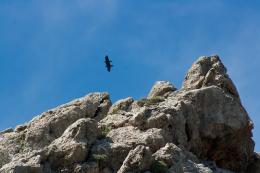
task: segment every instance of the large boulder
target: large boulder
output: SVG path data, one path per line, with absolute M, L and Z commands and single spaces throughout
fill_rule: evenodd
M 187 162 L 189 160 L 195 163 L 199 163 L 199 161 L 197 157 L 191 153 L 182 149 L 174 144 L 172 143 L 168 143 L 163 147 L 161 148 L 153 154 L 154 160 L 158 161 L 162 161 L 167 164 L 166 165 L 170 167 L 170 166 L 175 165 L 179 167 L 182 166 L 177 164 L 183 164 L 183 162 Z
M 148 96 L 148 100 L 149 99 L 159 96 L 164 96 L 166 93 L 175 91 L 177 90 L 170 82 L 166 81 L 157 81 L 152 88 Z
M 131 108 L 131 106 L 134 101 L 135 100 L 131 97 L 127 97 L 129 98 L 122 99 L 118 101 L 114 104 L 113 104 L 109 110 L 108 114 L 113 114 L 124 111 L 129 111 Z
M 24 172 L 33 173 L 46 173 L 44 172 L 49 171 L 51 170 L 44 169 L 43 165 L 41 165 L 42 161 L 44 161 L 45 160 L 44 151 L 40 150 L 42 151 L 33 151 L 26 153 L 14 155 L 16 156 L 12 158 L 10 162 L 4 165 L 0 170 L 1 173 L 26 173 Z
M 103 168 L 102 166 L 108 167 L 112 169 L 114 171 L 112 172 L 117 172 L 122 165 L 123 162 L 127 156 L 129 152 L 133 147 L 130 145 L 123 143 L 118 143 L 120 142 L 113 143 L 111 140 L 107 139 L 104 139 L 97 141 L 95 145 L 93 146 L 91 151 L 92 155 L 92 158 L 94 155 L 94 159 L 97 160 L 97 157 L 102 158 L 102 155 L 104 159 L 101 160 L 99 159 L 100 164 L 98 165 Z
M 129 145 L 133 148 L 137 146 L 138 145 L 144 145 L 150 147 L 151 151 L 155 151 L 157 150 L 166 144 L 167 141 L 169 141 L 167 134 L 162 129 L 152 128 L 144 131 L 140 130 L 139 129 L 132 126 L 126 126 L 128 127 L 123 127 L 111 130 L 108 134 L 107 136 L 112 142 L 117 143 L 121 143 Z
M 67 170 L 68 172 L 72 172 L 74 164 L 78 163 L 79 164 L 84 162 L 88 154 L 90 146 L 95 142 L 97 137 L 100 133 L 97 127 L 97 122 L 93 119 L 87 118 L 83 118 L 78 120 L 67 128 L 62 136 L 53 141 L 50 145 L 40 150 L 36 150 L 26 153 L 19 153 L 15 155 L 12 159 L 10 163 L 4 165 L 0 170 L 0 172 L 7 173 L 26 173 L 24 172 L 33 173 L 37 173 L 54 172 L 54 170 L 61 172 Z M 78 171 L 82 169 L 77 168 Z
M 140 145 L 135 148 L 135 149 L 130 151 L 128 155 L 124 161 L 121 167 L 118 172 L 119 173 L 136 172 L 142 172 L 149 169 L 152 163 L 152 154 L 149 148 L 141 145 Z
M 60 106 L 54 109 L 52 109 L 40 115 L 32 120 L 27 126 L 25 139 L 27 144 L 34 149 L 39 149 L 48 145 L 54 140 L 62 135 L 66 128 L 70 125 L 76 121 L 81 118 L 95 118 L 97 121 L 104 117 L 107 113 L 111 105 L 111 101 L 109 99 L 109 95 L 106 93 L 92 93 L 84 97 L 77 99 L 69 103 Z
M 231 171 L 225 170 L 218 167 L 217 167 L 215 163 L 211 161 L 206 161 L 202 163 L 200 163 L 199 159 L 193 154 L 185 149 L 184 147 L 179 147 L 172 143 L 168 143 L 152 155 L 153 156 L 153 160 L 152 171 L 155 172 L 168 172 L 183 173 L 187 172 L 196 173 L 232 173 Z
M 188 72 L 183 83 L 183 92 L 180 92 L 179 100 L 182 100 L 184 104 L 182 110 L 187 112 L 185 113 L 189 115 L 186 119 L 186 127 L 189 149 L 200 157 L 212 159 L 220 166 L 231 169 L 235 171 L 244 170 L 252 158 L 253 154 L 254 143 L 251 138 L 253 125 L 247 113 L 240 102 L 239 95 L 235 86 L 229 77 L 226 69 L 219 57 L 215 55 L 216 56 L 204 57 L 199 58 L 192 66 Z
M 214 160 L 219 166 L 231 169 L 235 171 L 245 169 L 253 154 L 254 143 L 251 138 L 253 125 L 244 109 L 241 105 L 239 101 L 231 97 L 216 86 L 212 86 L 186 92 L 179 95 L 178 98 L 181 104 L 176 109 L 172 122 L 172 127 L 181 126 L 179 132 L 181 129 L 180 135 L 176 134 L 174 141 L 179 142 L 193 152 L 200 158 Z M 180 116 L 180 118 L 176 118 L 176 115 Z M 185 133 L 185 138 L 181 135 Z
M 99 134 L 98 128 L 97 127 L 97 123 L 95 120 L 88 118 L 84 118 L 78 120 L 67 128 L 61 137 L 55 140 L 48 146 L 47 159 L 53 169 L 62 168 L 68 166 L 69 166 L 75 163 L 79 163 L 84 162 L 88 154 L 90 146 L 96 141 L 96 139 Z

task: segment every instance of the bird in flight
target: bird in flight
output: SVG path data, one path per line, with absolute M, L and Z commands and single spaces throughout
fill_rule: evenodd
M 110 63 L 113 61 L 109 60 L 108 56 L 105 56 L 105 62 L 108 73 L 109 72 L 112 70 L 110 69 L 114 66 Z

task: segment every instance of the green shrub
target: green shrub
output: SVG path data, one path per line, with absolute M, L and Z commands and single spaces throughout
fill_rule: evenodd
M 124 104 L 120 104 L 115 107 L 113 109 L 111 113 L 112 114 L 120 113 L 118 112 L 121 110 L 127 109 L 125 107 L 127 106 Z
M 107 127 L 103 127 L 101 130 L 102 134 L 106 136 L 111 130 L 111 128 Z
M 97 161 L 99 163 L 100 162 L 104 162 L 108 160 L 108 159 L 107 155 L 103 154 L 93 154 L 92 156 L 93 160 Z
M 168 170 L 167 164 L 163 161 L 155 161 L 152 166 L 151 171 L 154 173 L 166 173 Z
M 164 98 L 160 96 L 156 96 L 149 99 L 145 98 L 143 98 L 138 101 L 137 102 L 138 105 L 142 107 L 142 106 L 147 105 L 147 106 L 155 104 L 164 100 Z
M 112 112 L 111 113 L 111 114 L 115 114 L 118 113 L 119 109 L 120 111 L 120 107 L 116 108 L 114 108 Z
M 111 131 L 111 128 L 109 127 L 104 127 L 106 126 L 102 127 L 101 128 L 101 136 L 100 134 L 99 139 L 101 139 L 106 138 L 107 134 Z

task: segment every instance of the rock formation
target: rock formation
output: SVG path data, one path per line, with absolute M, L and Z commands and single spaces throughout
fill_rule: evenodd
M 92 93 L 86 96 L 43 113 L 27 123 L 18 126 L 14 129 L 6 129 L 0 133 L 0 173 L 7 173 L 128 173 L 167 173 L 236 173 L 255 173 L 260 172 L 260 157 L 258 153 L 254 153 L 254 143 L 251 139 L 253 124 L 241 103 L 237 89 L 228 75 L 225 67 L 218 56 L 200 57 L 192 66 L 186 76 L 181 89 L 177 90 L 171 83 L 164 81 L 156 82 L 146 99 L 136 100 L 130 97 L 118 101 L 112 105 L 108 93 Z

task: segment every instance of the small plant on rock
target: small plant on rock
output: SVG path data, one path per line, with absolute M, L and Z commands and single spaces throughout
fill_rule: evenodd
M 102 127 L 101 128 L 101 134 L 99 138 L 100 139 L 106 138 L 107 134 L 111 131 L 111 128 L 109 127 L 104 126 Z
M 148 106 L 153 105 L 160 102 L 164 100 L 164 98 L 160 96 L 156 96 L 148 99 L 147 98 L 143 98 L 138 101 L 137 102 L 138 105 L 142 107 L 142 106 L 147 105 Z
M 166 173 L 168 170 L 167 164 L 163 161 L 155 161 L 152 166 L 151 171 L 154 173 Z
M 108 160 L 108 156 L 104 154 L 93 154 L 92 157 L 93 160 L 97 162 L 100 167 L 102 167 L 102 165 L 106 165 L 105 164 Z
M 99 162 L 100 161 L 106 161 L 108 159 L 107 155 L 103 154 L 93 154 L 93 156 L 92 156 L 94 160 Z

